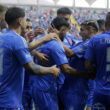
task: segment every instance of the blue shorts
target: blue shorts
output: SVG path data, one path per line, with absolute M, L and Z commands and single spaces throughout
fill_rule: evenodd
M 32 91 L 32 87 L 27 87 L 29 86 L 26 87 L 25 85 L 23 93 L 22 103 L 23 105 L 26 110 L 33 110 L 33 104 Z
M 33 92 L 33 97 L 35 104 L 35 106 L 36 110 L 58 110 L 58 106 L 57 93 L 57 89 L 55 88 L 50 91 L 51 90 L 47 91 L 40 90 L 34 87 Z
M 97 92 L 94 92 L 93 101 L 93 105 L 92 110 L 110 110 L 110 95 L 104 95 Z
M 60 95 L 62 103 L 63 103 L 65 110 L 84 110 L 85 107 L 87 102 L 87 96 L 81 95 L 74 93 L 72 93 L 64 91 L 60 93 L 62 94 Z

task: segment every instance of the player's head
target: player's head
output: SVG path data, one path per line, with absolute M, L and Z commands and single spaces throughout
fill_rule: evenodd
M 13 8 L 9 8 L 6 13 L 5 15 L 5 19 L 9 27 L 13 28 L 14 29 L 21 28 L 25 28 L 26 26 L 25 13 L 25 11 L 21 8 L 15 7 L 11 7 Z
M 62 41 L 66 35 L 67 31 L 68 33 L 69 24 L 64 18 L 60 17 L 57 17 L 53 19 L 52 24 L 51 22 L 52 27 L 59 31 L 59 36 Z
M 109 31 L 110 29 L 110 12 L 108 12 L 106 17 L 105 24 L 105 31 Z
M 69 24 L 70 22 L 70 17 L 72 13 L 72 12 L 69 8 L 65 7 L 63 7 L 57 10 L 57 16 L 63 17 Z
M 7 10 L 7 7 L 2 5 L 0 5 L 0 29 L 1 29 L 7 26 L 5 20 L 5 14 Z
M 104 32 L 105 30 L 105 21 L 103 19 L 99 19 L 98 21 L 97 19 L 97 22 L 99 26 L 99 31 L 98 32 L 99 34 Z
M 92 20 L 87 20 L 81 23 L 80 34 L 81 35 L 83 40 L 89 39 L 90 38 L 95 35 L 98 31 L 99 26 L 98 25 L 96 21 Z
M 31 31 L 32 31 L 32 23 L 30 19 L 28 17 L 26 20 L 26 32 Z

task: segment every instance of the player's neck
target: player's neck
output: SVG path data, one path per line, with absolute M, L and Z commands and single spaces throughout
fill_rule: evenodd
M 21 27 L 16 28 L 10 27 L 9 28 L 9 29 L 14 31 L 18 34 L 21 35 Z
M 97 34 L 94 33 L 92 34 L 91 34 L 89 38 L 91 38 L 95 35 Z

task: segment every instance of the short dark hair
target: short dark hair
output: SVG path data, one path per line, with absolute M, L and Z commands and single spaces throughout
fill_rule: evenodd
M 92 20 L 86 20 L 80 24 L 83 25 L 87 27 L 91 27 L 90 26 L 94 28 L 96 33 L 97 31 L 98 33 L 99 27 L 99 26 L 97 22 L 98 21 Z
M 102 19 L 98 19 L 100 20 L 97 20 L 97 22 L 99 26 L 99 31 L 104 31 L 105 23 L 106 22 Z
M 71 15 L 72 13 L 72 12 L 69 8 L 65 7 L 63 7 L 57 10 L 57 15 L 62 14 L 67 14 Z
M 6 13 L 5 15 L 5 19 L 8 25 L 12 25 L 16 24 L 16 20 L 21 17 L 25 17 L 25 13 L 24 9 L 16 7 L 11 7 L 13 8 L 9 8 Z
M 61 30 L 59 29 L 63 26 L 69 27 L 69 23 L 63 18 L 61 17 L 57 17 L 55 18 L 54 18 L 51 24 L 51 25 L 57 29 L 57 30 Z
M 110 12 L 108 12 L 106 16 L 105 25 L 106 28 L 110 28 Z

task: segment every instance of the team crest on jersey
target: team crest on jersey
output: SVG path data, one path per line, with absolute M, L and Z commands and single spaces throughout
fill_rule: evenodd
M 69 44 L 72 45 L 72 39 L 69 39 Z
M 93 105 L 93 110 L 106 110 L 106 108 L 103 104 L 99 103 L 97 103 Z
M 64 42 L 67 43 L 68 42 L 67 39 L 64 39 Z

